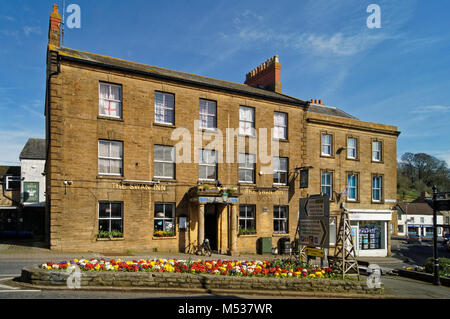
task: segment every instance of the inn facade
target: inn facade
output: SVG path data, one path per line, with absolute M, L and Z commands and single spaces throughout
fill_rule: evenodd
M 332 212 L 331 237 L 336 234 L 336 224 L 339 219 L 339 201 L 336 197 L 349 183 L 351 187 L 346 198 L 357 237 L 368 229 L 376 229 L 379 244 L 360 247 L 377 255 L 390 253 L 387 229 L 393 204 L 389 202 L 396 194 L 396 127 L 360 121 L 339 109 L 323 105 L 317 101 L 305 101 L 281 93 L 281 65 L 276 55 L 247 74 L 244 85 L 132 62 L 60 46 L 60 18 L 56 5 L 50 17 L 49 40 L 47 55 L 46 134 L 47 146 L 46 177 L 46 228 L 50 247 L 54 250 L 116 252 L 131 251 L 152 251 L 183 252 L 208 238 L 214 251 L 224 254 L 256 253 L 261 238 L 270 238 L 274 247 L 285 238 L 293 240 L 296 232 L 300 198 L 319 193 L 330 194 Z M 299 169 L 309 167 L 309 188 L 300 188 Z

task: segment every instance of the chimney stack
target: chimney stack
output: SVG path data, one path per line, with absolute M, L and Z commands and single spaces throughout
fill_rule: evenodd
M 262 88 L 276 92 L 281 94 L 281 65 L 279 59 L 276 54 L 275 56 L 269 59 L 254 69 L 250 72 L 246 74 L 246 79 L 244 83 L 253 87 Z
M 61 32 L 61 17 L 58 11 L 58 7 L 55 3 L 53 6 L 53 11 L 50 16 L 49 31 L 48 38 L 49 44 L 59 47 L 60 46 Z

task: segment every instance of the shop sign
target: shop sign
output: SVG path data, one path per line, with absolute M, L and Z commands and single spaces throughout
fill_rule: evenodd
M 202 204 L 215 203 L 229 204 L 238 203 L 238 198 L 236 197 L 230 197 L 224 200 L 222 197 L 198 197 L 197 201 Z
M 157 184 L 152 185 L 144 184 L 127 184 L 115 183 L 114 185 L 113 183 L 113 188 L 117 189 L 128 190 L 145 190 L 162 191 L 166 191 L 166 186 Z
M 39 202 L 39 182 L 24 182 L 23 185 L 24 189 L 23 196 L 23 201 L 28 203 L 35 202 Z
M 320 249 L 308 247 L 305 250 L 305 254 L 308 256 L 318 257 L 322 258 L 326 255 L 325 254 L 323 249 Z

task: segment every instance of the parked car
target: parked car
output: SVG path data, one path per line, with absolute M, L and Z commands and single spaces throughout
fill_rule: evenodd
M 408 244 L 421 243 L 422 241 L 422 237 L 416 234 L 409 234 L 407 238 L 407 242 Z

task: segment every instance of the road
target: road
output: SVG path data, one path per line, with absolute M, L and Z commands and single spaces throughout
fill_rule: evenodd
M 61 256 L 58 257 L 46 255 L 41 251 L 37 254 L 30 253 L 30 250 L 26 250 L 25 253 L 15 254 L 10 252 L 6 253 L 0 249 L 0 299 L 130 299 L 179 298 L 215 298 L 261 298 L 263 297 L 245 296 L 236 294 L 235 296 L 203 295 L 164 294 L 151 292 L 134 292 L 92 291 L 69 290 L 60 291 L 25 288 L 16 284 L 12 279 L 20 276 L 23 267 L 33 265 L 37 265 L 50 260 L 56 261 L 66 259 Z M 406 278 L 383 275 L 381 280 L 384 284 L 386 294 L 394 297 L 417 298 L 450 299 L 450 288 L 441 286 L 437 287 L 431 284 Z M 383 267 L 400 268 L 405 265 L 418 264 L 431 254 L 431 247 L 428 242 L 421 245 L 410 245 L 401 240 L 397 240 L 392 244 L 394 256 L 404 254 L 403 258 L 411 258 L 408 262 L 404 264 L 396 258 L 391 258 L 392 264 L 387 263 L 379 265 Z M 280 298 L 280 296 L 272 296 L 267 298 Z M 67 256 L 68 259 L 74 256 Z

